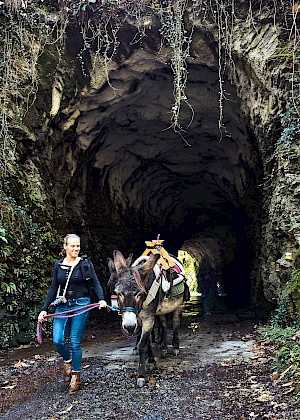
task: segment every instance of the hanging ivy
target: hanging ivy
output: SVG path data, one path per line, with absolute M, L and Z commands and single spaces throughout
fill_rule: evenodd
M 16 144 L 12 133 L 15 126 L 21 125 L 24 115 L 35 99 L 38 83 L 37 63 L 46 45 L 56 44 L 63 54 L 65 34 L 69 23 L 79 26 L 83 42 L 83 47 L 78 57 L 81 64 L 83 75 L 87 76 L 84 51 L 93 50 L 93 66 L 103 65 L 109 84 L 109 64 L 116 56 L 120 42 L 118 35 L 123 24 L 129 23 L 137 28 L 137 35 L 133 43 L 145 36 L 155 22 L 159 22 L 159 32 L 163 41 L 172 51 L 170 62 L 174 77 L 173 88 L 174 101 L 171 110 L 170 127 L 182 135 L 189 127 L 183 127 L 180 121 L 180 117 L 183 104 L 190 109 L 191 116 L 190 124 L 193 120 L 194 116 L 186 91 L 188 76 L 187 60 L 190 54 L 190 49 L 194 28 L 194 21 L 198 25 L 213 24 L 217 31 L 219 66 L 219 126 L 221 134 L 226 130 L 223 121 L 223 104 L 227 99 L 223 88 L 228 66 L 234 67 L 234 60 L 231 52 L 232 36 L 235 27 L 241 15 L 251 30 L 256 29 L 257 23 L 254 17 L 254 11 L 261 9 L 261 2 L 257 0 L 250 0 L 246 6 L 244 1 L 234 0 L 57 0 L 57 2 L 46 0 L 41 3 L 34 0 L 25 1 L 13 0 L 5 0 L 0 6 L 0 12 L 5 16 L 5 20 L 0 22 L 0 30 L 4 46 L 0 50 L 0 119 L 1 123 L 0 134 L 0 172 L 13 171 L 13 164 L 16 154 Z M 298 27 L 300 8 L 297 3 L 290 4 L 282 0 L 274 0 L 264 7 L 274 21 L 288 36 L 287 42 L 291 47 L 287 54 L 297 57 L 300 37 Z M 298 73 L 298 62 L 294 59 L 292 72 L 291 101 L 287 101 L 287 113 L 292 109 L 296 110 L 296 125 L 299 118 L 299 82 L 295 77 Z M 296 126 L 285 126 L 287 114 L 282 116 L 283 131 L 279 144 L 285 144 L 297 133 Z

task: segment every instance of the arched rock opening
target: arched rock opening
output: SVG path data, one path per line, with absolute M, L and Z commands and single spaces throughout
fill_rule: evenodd
M 168 49 L 159 52 L 154 40 L 146 38 L 138 47 L 125 41 L 115 62 L 109 70 L 109 84 L 104 76 L 103 67 L 91 72 L 90 85 L 82 81 L 81 94 L 76 101 L 62 101 L 61 109 L 53 121 L 51 136 L 55 145 L 48 174 L 53 190 L 53 203 L 57 209 L 57 226 L 61 223 L 61 212 L 65 212 L 67 222 L 60 228 L 76 230 L 89 244 L 95 256 L 105 264 L 105 257 L 111 256 L 112 249 L 119 249 L 125 254 L 142 252 L 145 247 L 144 241 L 154 239 L 160 234 L 169 252 L 176 253 L 179 249 L 186 250 L 199 262 L 203 255 L 214 255 L 221 267 L 230 305 L 240 307 L 256 302 L 259 288 L 258 279 L 253 273 L 254 244 L 259 238 L 261 168 L 257 142 L 234 86 L 227 81 L 223 84 L 226 99 L 223 103 L 222 116 L 226 131 L 221 133 L 219 127 L 220 112 L 219 93 L 220 86 L 218 61 L 214 43 L 202 31 L 196 31 L 188 64 L 187 94 L 191 107 L 182 106 L 180 124 L 188 129 L 181 136 L 170 128 L 170 112 L 173 102 L 173 76 L 168 63 Z M 126 28 L 124 38 L 133 37 L 133 32 Z

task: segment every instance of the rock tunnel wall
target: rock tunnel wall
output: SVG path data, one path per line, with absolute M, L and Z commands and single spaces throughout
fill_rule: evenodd
M 260 191 L 256 189 L 261 175 L 259 151 L 246 114 L 240 110 L 242 106 L 233 86 L 227 81 L 225 85 L 231 102 L 224 104 L 224 116 L 228 133 L 220 139 L 219 123 L 218 68 L 214 50 L 206 46 L 207 52 L 203 53 L 206 36 L 198 30 L 194 35 L 202 41 L 201 54 L 194 48 L 192 61 L 189 65 L 189 82 L 187 93 L 195 115 L 184 140 L 168 126 L 172 101 L 172 89 L 173 77 L 166 64 L 169 51 L 161 52 L 163 60 L 158 56 L 155 47 L 133 48 L 119 66 L 109 74 L 110 86 L 102 79 L 100 84 L 87 87 L 73 107 L 61 110 L 56 116 L 53 135 L 59 145 L 62 140 L 63 148 L 57 147 L 59 158 L 63 149 L 65 165 L 49 169 L 52 181 L 57 178 L 56 185 L 60 184 L 62 179 L 66 179 L 65 187 L 54 188 L 59 194 L 57 200 L 66 199 L 66 208 L 74 221 L 78 219 L 78 228 L 84 234 L 85 228 L 95 238 L 102 238 L 99 243 L 106 242 L 107 249 L 99 249 L 99 254 L 106 254 L 116 247 L 124 252 L 143 251 L 145 241 L 160 233 L 169 251 L 175 253 L 181 248 L 187 250 L 199 263 L 204 248 L 201 243 L 209 244 L 216 241 L 215 253 L 206 249 L 218 264 L 237 266 L 246 266 L 245 279 L 250 276 L 251 255 L 246 256 L 246 240 L 253 237 L 251 223 L 255 226 L 260 210 L 257 204 Z M 239 270 L 231 268 L 228 272 L 227 287 L 239 288 L 247 295 L 244 285 L 233 283 L 232 279 L 237 277 L 240 284 Z M 191 116 L 189 109 L 183 109 L 183 123 L 187 125 Z M 247 200 L 251 202 L 252 211 L 256 207 L 255 211 L 251 214 Z M 206 241 L 205 237 L 214 238 L 214 241 Z M 75 156 L 82 156 L 83 163 Z M 210 66 L 206 65 L 209 56 Z M 246 233 L 246 226 L 251 232 Z M 99 81 L 100 77 L 92 76 Z
M 170 117 L 173 104 L 174 76 L 170 66 L 173 50 L 162 43 L 155 20 L 136 43 L 137 23 L 125 22 L 118 32 L 119 47 L 113 60 L 105 63 L 93 47 L 85 51 L 79 60 L 83 45 L 79 27 L 69 22 L 64 51 L 59 61 L 51 62 L 51 48 L 46 46 L 39 63 L 49 70 L 48 82 L 40 86 L 36 100 L 23 122 L 34 135 L 35 144 L 23 133 L 24 148 L 20 150 L 20 160 L 26 165 L 30 162 L 44 183 L 44 191 L 53 209 L 53 223 L 59 232 L 76 231 L 99 266 L 105 266 L 107 257 L 116 249 L 137 255 L 144 250 L 144 241 L 154 239 L 160 233 L 167 250 L 175 254 L 180 249 L 187 250 L 199 263 L 203 255 L 209 255 L 213 264 L 221 267 L 230 303 L 234 306 L 258 304 L 263 298 L 274 304 L 282 287 L 275 263 L 284 257 L 286 251 L 296 251 L 299 246 L 300 235 L 287 232 L 299 219 L 299 141 L 276 151 L 280 130 L 280 114 L 286 112 L 291 84 L 289 77 L 291 71 L 290 62 L 274 58 L 283 45 L 287 47 L 293 40 L 284 38 L 269 8 L 253 8 L 249 23 L 249 7 L 237 1 L 236 20 L 230 32 L 230 47 L 224 65 L 220 60 L 220 28 L 213 19 L 203 19 L 191 13 L 185 14 L 186 28 L 194 28 L 187 65 L 188 77 L 186 88 L 188 106 L 183 100 L 179 124 L 185 129 L 180 134 L 170 127 Z M 224 97 L 220 104 L 220 89 Z M 224 51 L 229 47 L 225 42 Z

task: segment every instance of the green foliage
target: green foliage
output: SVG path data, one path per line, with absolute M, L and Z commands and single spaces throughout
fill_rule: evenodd
M 298 48 L 297 49 L 294 53 L 292 57 L 291 68 L 290 72 L 288 73 L 289 83 L 291 83 L 291 88 L 287 97 L 286 112 L 280 114 L 281 129 L 281 134 L 276 147 L 277 151 L 285 146 L 289 146 L 293 144 L 298 142 L 300 137 L 300 80 L 298 69 L 300 62 L 300 58 Z M 298 226 L 294 226 L 293 228 Z
M 7 240 L 5 234 L 5 229 L 1 227 L 0 228 L 0 240 L 7 243 Z
M 60 52 L 56 44 L 50 44 L 46 45 L 42 53 L 39 57 L 37 64 L 37 74 L 40 85 L 45 88 L 49 88 L 49 83 L 53 78 L 54 80 L 55 70 L 59 62 Z
M 45 14 L 37 12 L 34 7 L 25 12 L 23 6 L 26 3 L 11 1 L 5 2 L 7 9 L 2 15 L 6 16 L 6 20 L 1 20 L 0 25 L 0 34 L 1 38 L 0 47 L 0 119 L 1 123 L 0 128 L 0 171 L 4 176 L 7 172 L 14 173 L 17 156 L 17 145 L 13 133 L 13 128 L 22 125 L 22 121 L 29 108 L 35 100 L 38 86 L 37 67 L 37 61 L 39 56 L 46 41 L 51 39 L 53 29 L 50 25 Z M 22 6 L 22 14 L 17 10 Z M 3 8 L 3 2 L 1 2 L 0 7 Z
M 290 281 L 286 284 L 284 289 L 281 294 L 278 301 L 278 307 L 275 311 L 273 319 L 273 323 L 275 327 L 286 328 L 292 326 L 300 326 L 300 269 L 295 269 L 292 273 Z
M 12 344 L 16 344 L 14 340 L 14 338 L 15 334 L 19 332 L 18 325 L 16 322 L 9 321 L 3 322 L 2 320 L 0 331 L 0 347 L 5 348 L 9 348 Z
M 296 223 L 288 230 L 291 231 L 295 229 L 300 227 L 300 223 Z
M 8 293 L 8 294 L 12 294 L 16 292 L 16 287 L 15 283 L 11 282 L 10 283 L 2 282 L 1 283 L 1 287 L 2 291 Z
M 197 265 L 195 260 L 185 251 L 179 251 L 178 257 L 182 264 L 185 270 L 185 275 L 187 279 L 187 283 L 189 287 L 190 291 L 198 292 L 198 289 L 197 276 L 199 268 Z
M 300 260 L 300 249 L 293 255 L 294 263 L 294 268 L 291 274 L 290 279 L 285 285 L 278 299 L 278 306 L 274 313 L 273 320 L 273 325 L 279 328 L 296 327 L 300 327 L 300 266 L 299 268 Z M 292 229 L 296 228 L 298 224 L 294 224 Z
M 0 231 L 0 243 L 4 242 L 0 254 L 0 348 L 5 348 L 23 343 L 29 343 L 36 335 L 37 314 L 39 311 L 50 282 L 57 243 L 61 243 L 62 238 L 58 236 L 56 232 L 52 227 L 50 221 L 45 223 L 34 221 L 33 210 L 41 209 L 39 202 L 33 201 L 28 192 L 29 182 L 16 182 L 16 186 L 7 180 L 4 184 L 4 189 L 0 190 L 1 213 L 3 226 Z M 12 194 L 22 197 L 22 201 L 18 202 Z M 27 193 L 22 195 L 22 188 Z M 44 215 L 45 220 L 50 219 Z M 14 189 L 17 188 L 18 195 Z
M 280 114 L 281 119 L 282 131 L 281 135 L 277 143 L 277 150 L 285 146 L 290 146 L 294 142 L 300 138 L 300 115 L 297 107 L 293 107 L 287 111 L 283 114 Z
M 292 273 L 290 282 L 288 282 L 287 286 L 292 293 L 293 294 L 299 294 L 300 296 L 300 269 L 294 269 Z M 300 309 L 299 307 L 298 309 Z
M 289 327 L 283 328 L 273 324 L 268 327 L 260 327 L 259 331 L 263 338 L 268 340 L 274 352 L 274 355 L 277 367 L 283 370 L 284 369 L 292 364 L 299 370 L 300 368 L 300 331 L 295 327 Z
M 274 322 L 274 327 L 285 328 L 291 325 L 295 322 L 293 319 L 291 311 L 291 306 L 293 303 L 290 295 L 289 294 L 285 294 L 285 298 L 281 298 L 281 301 L 278 308 L 276 309 L 273 322 Z
M 11 254 L 12 250 L 8 245 L 5 245 L 1 244 L 0 253 L 0 257 L 6 258 Z M 6 235 L 6 233 L 5 228 L 1 227 L 0 228 L 0 241 L 1 241 L 7 244 L 8 242 Z M 6 272 L 5 267 L 1 266 L 1 263 L 0 265 L 0 278 L 4 276 L 5 272 Z
M 288 378 L 298 384 L 300 373 L 300 268 L 295 268 L 292 273 L 290 281 L 286 284 L 278 303 L 278 307 L 275 312 L 268 326 L 259 328 L 259 333 L 269 344 L 271 353 L 274 359 L 275 365 L 279 371 L 287 372 L 285 379 Z M 300 388 L 297 384 L 296 388 L 296 398 L 300 399 Z M 296 264 L 300 255 L 298 250 L 295 260 Z

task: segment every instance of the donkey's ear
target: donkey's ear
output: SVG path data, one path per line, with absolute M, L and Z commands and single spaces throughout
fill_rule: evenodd
M 133 254 L 131 254 L 133 253 L 129 254 L 128 258 L 126 260 L 126 266 L 129 267 L 131 266 Z
M 139 270 L 142 276 L 144 276 L 150 272 L 154 267 L 160 256 L 159 254 L 152 254 L 148 260 L 141 266 Z
M 118 273 L 119 271 L 119 270 L 126 267 L 126 260 L 121 252 L 117 250 L 115 250 L 113 254 L 114 254 L 114 264 L 117 271 Z
M 115 272 L 116 271 L 114 263 L 112 259 L 111 258 L 107 258 L 107 262 L 109 270 L 111 274 Z
M 107 289 L 110 294 L 113 294 L 114 292 L 115 286 L 118 279 L 117 274 L 113 260 L 111 258 L 107 258 L 107 262 L 110 273 L 110 277 L 107 284 Z
M 123 255 L 120 251 L 116 250 L 115 249 L 113 253 L 114 259 L 114 263 L 118 262 L 122 264 L 122 265 L 126 265 L 126 261 Z

